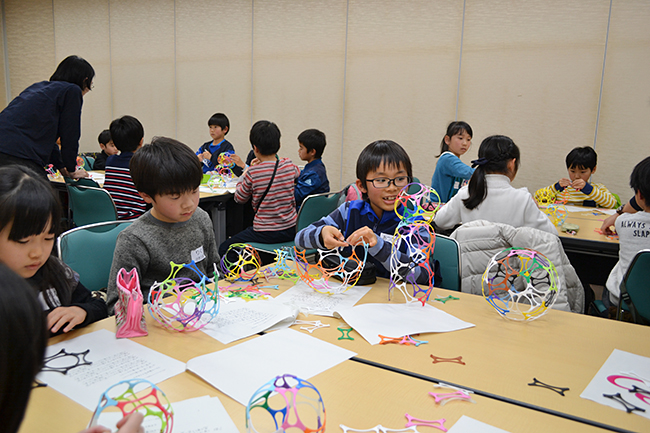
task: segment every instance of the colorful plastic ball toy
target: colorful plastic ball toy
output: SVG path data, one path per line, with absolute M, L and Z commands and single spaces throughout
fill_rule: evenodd
M 258 389 L 251 398 L 246 409 L 246 427 L 248 433 L 273 433 L 277 432 L 296 433 L 323 433 L 325 429 L 326 414 L 323 401 L 319 392 L 310 382 L 289 374 L 276 377 Z M 275 393 L 279 395 L 272 396 Z
M 542 254 L 534 250 L 518 248 L 509 248 L 498 253 L 492 257 L 482 277 L 482 293 L 487 302 L 502 316 L 509 319 L 520 321 L 529 321 L 537 319 L 545 314 L 557 299 L 560 284 L 557 272 L 553 264 Z

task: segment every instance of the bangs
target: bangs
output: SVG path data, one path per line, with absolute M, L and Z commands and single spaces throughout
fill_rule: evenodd
M 383 140 L 372 143 L 364 149 L 359 157 L 357 165 L 357 178 L 365 182 L 369 172 L 376 171 L 383 164 L 388 168 L 398 168 L 402 165 L 409 177 L 412 177 L 412 165 L 409 157 L 405 150 L 398 144 L 389 140 Z
M 49 184 L 39 178 L 32 177 L 24 172 L 19 172 L 19 176 L 9 180 L 10 184 L 5 186 L 9 191 L 2 195 L 0 203 L 0 230 L 11 224 L 11 229 L 7 238 L 13 241 L 17 241 L 33 235 L 37 235 L 43 232 L 51 222 L 50 233 L 57 234 L 61 214 L 60 205 L 57 197 Z M 12 189 L 11 180 L 15 180 L 14 186 Z

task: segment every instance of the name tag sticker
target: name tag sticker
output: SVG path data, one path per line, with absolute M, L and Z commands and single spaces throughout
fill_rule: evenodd
M 380 236 L 384 241 L 392 244 L 394 240 L 394 236 L 387 233 L 381 233 Z
M 199 262 L 206 258 L 203 248 L 203 246 L 201 246 L 195 250 L 191 251 L 191 259 L 195 262 Z

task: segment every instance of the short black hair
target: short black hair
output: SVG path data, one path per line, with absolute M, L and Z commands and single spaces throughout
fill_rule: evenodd
M 369 144 L 363 149 L 358 158 L 356 168 L 356 173 L 357 177 L 365 187 L 368 173 L 379 168 L 382 163 L 388 167 L 398 167 L 402 164 L 410 179 L 412 176 L 412 164 L 408 155 L 404 149 L 396 142 L 389 140 L 379 140 Z
M 155 195 L 172 194 L 180 194 L 197 189 L 202 181 L 203 173 L 201 164 L 193 151 L 186 145 L 174 139 L 166 137 L 154 137 L 150 144 L 144 146 L 133 155 L 129 166 L 132 179 L 137 190 L 146 194 L 155 199 Z
M 224 135 L 228 133 L 230 129 L 230 123 L 228 118 L 225 114 L 221 113 L 216 113 L 212 115 L 208 121 L 208 125 L 211 126 L 217 126 L 221 127 L 222 130 L 226 128 L 228 128 Z
M 114 120 L 110 123 L 110 134 L 116 148 L 122 152 L 134 152 L 140 144 L 144 136 L 144 129 L 139 120 L 132 116 L 126 115 L 122 117 Z
M 571 168 L 586 169 L 590 169 L 593 171 L 597 164 L 597 155 L 595 151 L 592 147 L 577 147 L 571 150 L 566 157 L 566 166 L 569 170 Z
M 319 130 L 315 129 L 308 129 L 299 134 L 298 139 L 299 143 L 303 145 L 307 150 L 308 152 L 312 150 L 316 150 L 315 158 L 321 158 L 326 144 L 326 137 L 324 133 Z
M 63 81 L 78 85 L 82 91 L 86 89 L 90 90 L 92 86 L 92 82 L 95 75 L 95 72 L 92 66 L 84 59 L 75 55 L 71 55 L 60 62 L 50 79 L 51 82 L 56 81 Z
M 634 189 L 635 193 L 640 192 L 646 202 L 646 206 L 650 205 L 650 157 L 647 157 L 636 165 L 633 170 L 630 177 L 630 186 Z
M 104 145 L 108 144 L 111 140 L 111 137 L 110 132 L 107 128 L 100 133 L 98 137 L 98 141 L 99 143 Z
M 5 264 L 0 264 L 0 366 L 0 418 L 3 424 L 3 431 L 16 432 L 19 428 L 27 406 L 35 376 L 42 368 L 48 338 L 45 317 L 42 307 L 38 301 L 34 290 L 26 280 L 12 271 Z
M 281 132 L 275 123 L 265 120 L 260 120 L 253 125 L 249 134 L 249 138 L 251 145 L 257 147 L 259 153 L 263 155 L 272 155 L 277 153 L 280 147 Z
M 27 237 L 42 233 L 51 221 L 50 233 L 57 234 L 61 217 L 61 206 L 57 195 L 47 180 L 41 175 L 26 167 L 18 165 L 13 165 L 0 168 L 0 232 L 11 223 L 11 229 L 8 235 L 9 240 L 18 241 Z

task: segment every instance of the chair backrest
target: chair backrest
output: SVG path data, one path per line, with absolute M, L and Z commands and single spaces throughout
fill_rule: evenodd
M 433 258 L 440 262 L 440 271 L 442 278 L 442 288 L 457 291 L 461 291 L 461 261 L 460 246 L 456 240 L 442 235 L 436 234 Z
M 621 299 L 627 303 L 633 316 L 635 323 L 638 321 L 637 314 L 641 316 L 645 321 L 650 322 L 650 249 L 646 249 L 638 252 L 632 261 L 621 284 Z M 628 300 L 623 298 L 627 298 L 625 292 L 629 296 Z
M 338 207 L 339 199 L 341 192 L 328 192 L 330 193 L 325 193 L 307 196 L 304 200 L 301 206 L 298 214 L 296 231 L 301 230 L 316 221 L 332 212 Z
M 95 291 L 107 287 L 117 236 L 125 228 L 133 221 L 117 221 L 115 222 L 104 222 L 76 228 L 62 233 L 57 242 L 57 249 L 60 259 L 79 274 L 81 283 L 91 291 Z
M 82 157 L 83 158 L 85 162 L 84 167 L 84 169 L 88 171 L 93 170 L 94 163 L 95 159 L 93 156 L 83 154 Z
M 69 205 L 72 212 L 72 220 L 77 227 L 100 222 L 113 221 L 117 221 L 117 212 L 113 201 L 109 193 L 105 190 L 101 188 L 67 185 L 69 200 Z

